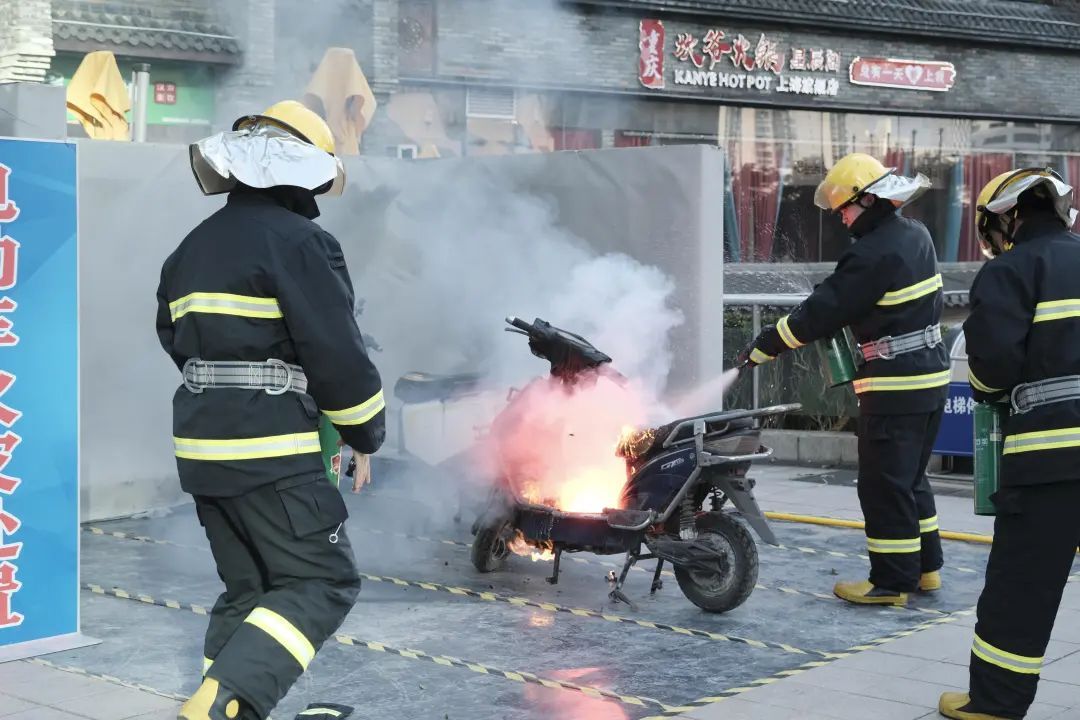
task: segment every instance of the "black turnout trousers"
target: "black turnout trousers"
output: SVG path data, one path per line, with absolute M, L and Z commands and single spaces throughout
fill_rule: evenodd
M 305 476 L 271 483 L 235 497 L 195 496 L 197 512 L 210 544 L 225 589 L 212 609 L 205 639 L 204 673 L 243 698 L 254 710 L 256 720 L 264 720 L 306 668 L 320 647 L 341 625 L 354 603 L 361 586 L 352 549 L 342 526 L 348 514 L 339 491 L 323 477 Z
M 857 424 L 859 462 L 858 495 L 863 513 L 871 567 L 869 580 L 877 587 L 903 592 L 914 592 L 917 588 L 921 573 L 939 570 L 944 565 L 934 497 L 925 472 L 943 415 L 943 408 L 932 412 L 894 415 L 861 414 Z
M 992 497 L 997 513 L 985 585 L 978 604 L 978 616 L 970 663 L 970 694 L 974 707 L 980 712 L 1007 718 L 1023 718 L 1035 698 L 1039 674 L 1062 596 L 1080 541 L 1080 480 L 1002 488 Z

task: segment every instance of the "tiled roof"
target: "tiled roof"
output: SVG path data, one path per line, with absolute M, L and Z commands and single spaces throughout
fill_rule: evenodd
M 240 44 L 217 19 L 210 4 L 191 0 L 182 3 L 148 2 L 87 2 L 83 0 L 53 0 L 54 45 L 59 49 L 85 49 L 88 44 L 125 54 L 149 57 L 161 56 L 182 59 L 195 59 L 210 62 L 233 63 L 239 60 Z
M 1062 48 L 1080 48 L 1080 11 L 1076 3 L 1065 0 L 1053 3 L 1018 0 L 563 0 L 577 3 L 623 7 L 641 11 L 666 11 L 734 17 L 743 20 L 770 21 L 848 31 L 863 29 L 899 35 L 920 35 L 1001 44 Z
M 795 264 L 791 263 L 731 263 L 724 266 L 724 294 L 806 294 L 818 283 L 825 279 L 834 269 L 835 265 L 830 263 Z M 968 303 L 968 292 L 975 275 L 981 267 L 982 263 L 942 263 L 941 267 L 945 296 L 945 306 L 950 307 L 966 307 Z

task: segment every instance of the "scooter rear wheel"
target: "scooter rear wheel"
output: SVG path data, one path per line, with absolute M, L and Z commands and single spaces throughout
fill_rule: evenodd
M 758 576 L 759 558 L 756 545 L 750 532 L 739 522 L 724 512 L 711 512 L 700 515 L 697 519 L 698 540 L 708 545 L 724 556 L 723 560 L 718 559 L 715 573 L 675 566 L 674 571 L 678 583 L 684 595 L 694 604 L 707 612 L 720 613 L 729 611 L 743 604 L 755 587 Z
M 475 568 L 482 573 L 490 573 L 501 569 L 510 553 L 507 545 L 509 530 L 509 523 L 484 526 L 477 531 L 471 549 L 471 558 Z

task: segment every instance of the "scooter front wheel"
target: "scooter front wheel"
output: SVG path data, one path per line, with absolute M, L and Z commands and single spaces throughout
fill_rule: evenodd
M 758 576 L 759 558 L 756 545 L 750 532 L 739 522 L 724 512 L 710 512 L 697 517 L 698 541 L 707 545 L 722 556 L 717 561 L 715 570 L 706 571 L 695 568 L 675 567 L 674 571 L 678 583 L 684 595 L 694 604 L 707 612 L 722 613 L 733 609 L 744 603 L 754 589 Z
M 509 547 L 507 545 L 511 529 L 508 522 L 504 522 L 497 525 L 488 525 L 480 527 L 476 533 L 471 549 L 471 558 L 475 568 L 482 573 L 489 573 L 501 569 L 510 553 Z

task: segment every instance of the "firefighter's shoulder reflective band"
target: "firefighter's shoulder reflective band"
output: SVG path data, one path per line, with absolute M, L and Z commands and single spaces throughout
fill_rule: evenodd
M 930 518 L 920 520 L 920 532 L 925 534 L 926 533 L 937 531 L 939 530 L 939 523 L 938 518 L 936 515 Z
M 913 376 L 881 377 L 871 377 L 855 380 L 853 385 L 855 393 L 860 393 L 876 391 L 913 391 L 940 387 L 948 384 L 950 379 L 950 370 L 940 372 Z
M 318 432 L 309 432 L 274 436 L 237 439 L 195 439 L 174 437 L 175 456 L 179 458 L 190 460 L 230 461 L 271 458 L 312 453 L 317 453 L 321 451 Z
M 1002 392 L 1002 390 L 997 388 L 993 388 L 980 381 L 971 369 L 969 367 L 968 376 L 970 384 L 978 391 L 986 393 L 991 393 Z
M 784 316 L 777 322 L 777 329 L 782 340 L 789 348 L 796 349 L 803 346 L 806 343 L 800 342 L 789 327 L 789 316 Z
M 1003 454 L 1016 454 L 1026 452 L 1080 447 L 1080 427 L 1023 433 L 1005 436 Z
M 937 274 L 927 279 L 906 287 L 893 291 L 886 292 L 876 304 L 880 306 L 890 306 L 902 304 L 933 293 L 944 287 L 941 274 Z
M 775 357 L 765 353 L 756 348 L 752 348 L 750 355 L 750 360 L 756 364 L 763 364 L 775 359 Z
M 244 622 L 259 628 L 269 635 L 294 657 L 302 669 L 306 670 L 315 655 L 315 650 L 310 642 L 295 626 L 282 616 L 268 609 L 261 607 L 257 607 L 245 618 Z
M 1040 674 L 1044 657 L 1027 657 L 1007 652 L 995 647 L 976 635 L 972 647 L 972 652 L 981 659 L 989 663 L 1009 671 L 1022 674 Z
M 364 402 L 358 405 L 340 410 L 324 410 L 322 411 L 335 425 L 359 425 L 367 423 L 385 408 L 385 403 L 383 390 L 379 390 L 377 394 Z
M 188 313 L 224 314 L 244 317 L 274 319 L 283 317 L 277 300 L 272 298 L 249 296 L 226 293 L 212 293 L 194 292 L 169 303 L 171 317 L 174 322 Z
M 1080 317 L 1080 299 L 1064 299 L 1062 300 L 1043 302 L 1037 304 L 1033 322 L 1044 322 L 1069 318 Z
M 921 551 L 921 538 L 905 539 L 879 539 L 867 537 L 867 545 L 870 552 L 882 554 L 892 554 L 917 553 Z

